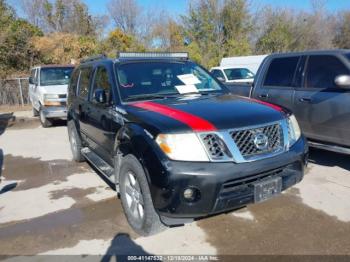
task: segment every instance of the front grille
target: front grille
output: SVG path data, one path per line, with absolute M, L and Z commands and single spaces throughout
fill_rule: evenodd
M 57 96 L 61 99 L 67 98 L 67 95 L 65 94 L 60 94 Z
M 220 159 L 224 157 L 225 157 L 225 146 L 222 140 L 215 134 L 207 134 L 201 137 L 204 145 L 205 146 L 207 151 L 212 159 Z
M 255 156 L 262 154 L 271 153 L 278 151 L 283 148 L 283 134 L 281 126 L 279 123 L 274 124 L 262 127 L 242 130 L 231 131 L 230 135 L 239 149 L 242 156 L 247 159 L 247 158 Z M 265 145 L 257 143 L 257 136 L 262 137 L 262 139 L 267 140 Z

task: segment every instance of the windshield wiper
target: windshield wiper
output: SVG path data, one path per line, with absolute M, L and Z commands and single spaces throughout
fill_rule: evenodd
M 214 95 L 220 93 L 218 92 L 212 91 L 208 92 L 203 92 L 205 91 L 201 92 L 192 92 L 180 94 L 185 96 L 188 95 L 203 95 L 205 96 L 210 95 Z
M 124 99 L 126 101 L 135 101 L 139 100 L 154 99 L 165 99 L 170 95 L 174 95 L 172 94 L 138 94 L 140 95 L 136 95 L 130 96 Z

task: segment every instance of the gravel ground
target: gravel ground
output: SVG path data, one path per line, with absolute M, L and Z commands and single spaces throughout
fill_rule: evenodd
M 18 115 L 0 114 L 0 164 L 2 168 L 0 188 L 0 255 L 10 256 L 44 254 L 74 254 L 78 255 L 133 254 L 177 255 L 181 254 L 202 255 L 218 255 L 271 254 L 285 255 L 298 254 L 324 254 L 350 255 L 350 162 L 348 156 L 317 150 L 311 150 L 309 168 L 303 181 L 274 199 L 233 212 L 201 220 L 182 227 L 173 228 L 152 237 L 139 237 L 129 227 L 115 192 L 87 163 L 78 164 L 72 161 L 66 128 L 63 122 L 51 128 L 43 129 L 36 118 L 27 118 L 31 113 L 22 113 Z

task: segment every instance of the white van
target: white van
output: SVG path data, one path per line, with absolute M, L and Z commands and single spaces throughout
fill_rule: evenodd
M 66 119 L 67 117 L 66 103 L 67 97 L 67 90 L 71 74 L 74 68 L 74 65 L 45 65 L 31 68 L 31 74 L 29 80 L 29 97 L 32 104 L 34 116 L 40 116 L 40 121 L 43 127 L 50 127 L 55 119 Z
M 211 74 L 220 81 L 224 83 L 253 83 L 255 74 L 248 69 L 246 68 L 233 68 L 232 66 L 229 66 L 225 67 L 214 67 L 210 69 Z

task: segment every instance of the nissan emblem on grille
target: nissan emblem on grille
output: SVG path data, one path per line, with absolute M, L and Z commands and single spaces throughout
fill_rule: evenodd
M 254 145 L 255 145 L 257 149 L 261 150 L 265 150 L 267 148 L 269 140 L 267 136 L 265 134 L 261 133 L 256 133 L 253 138 Z

